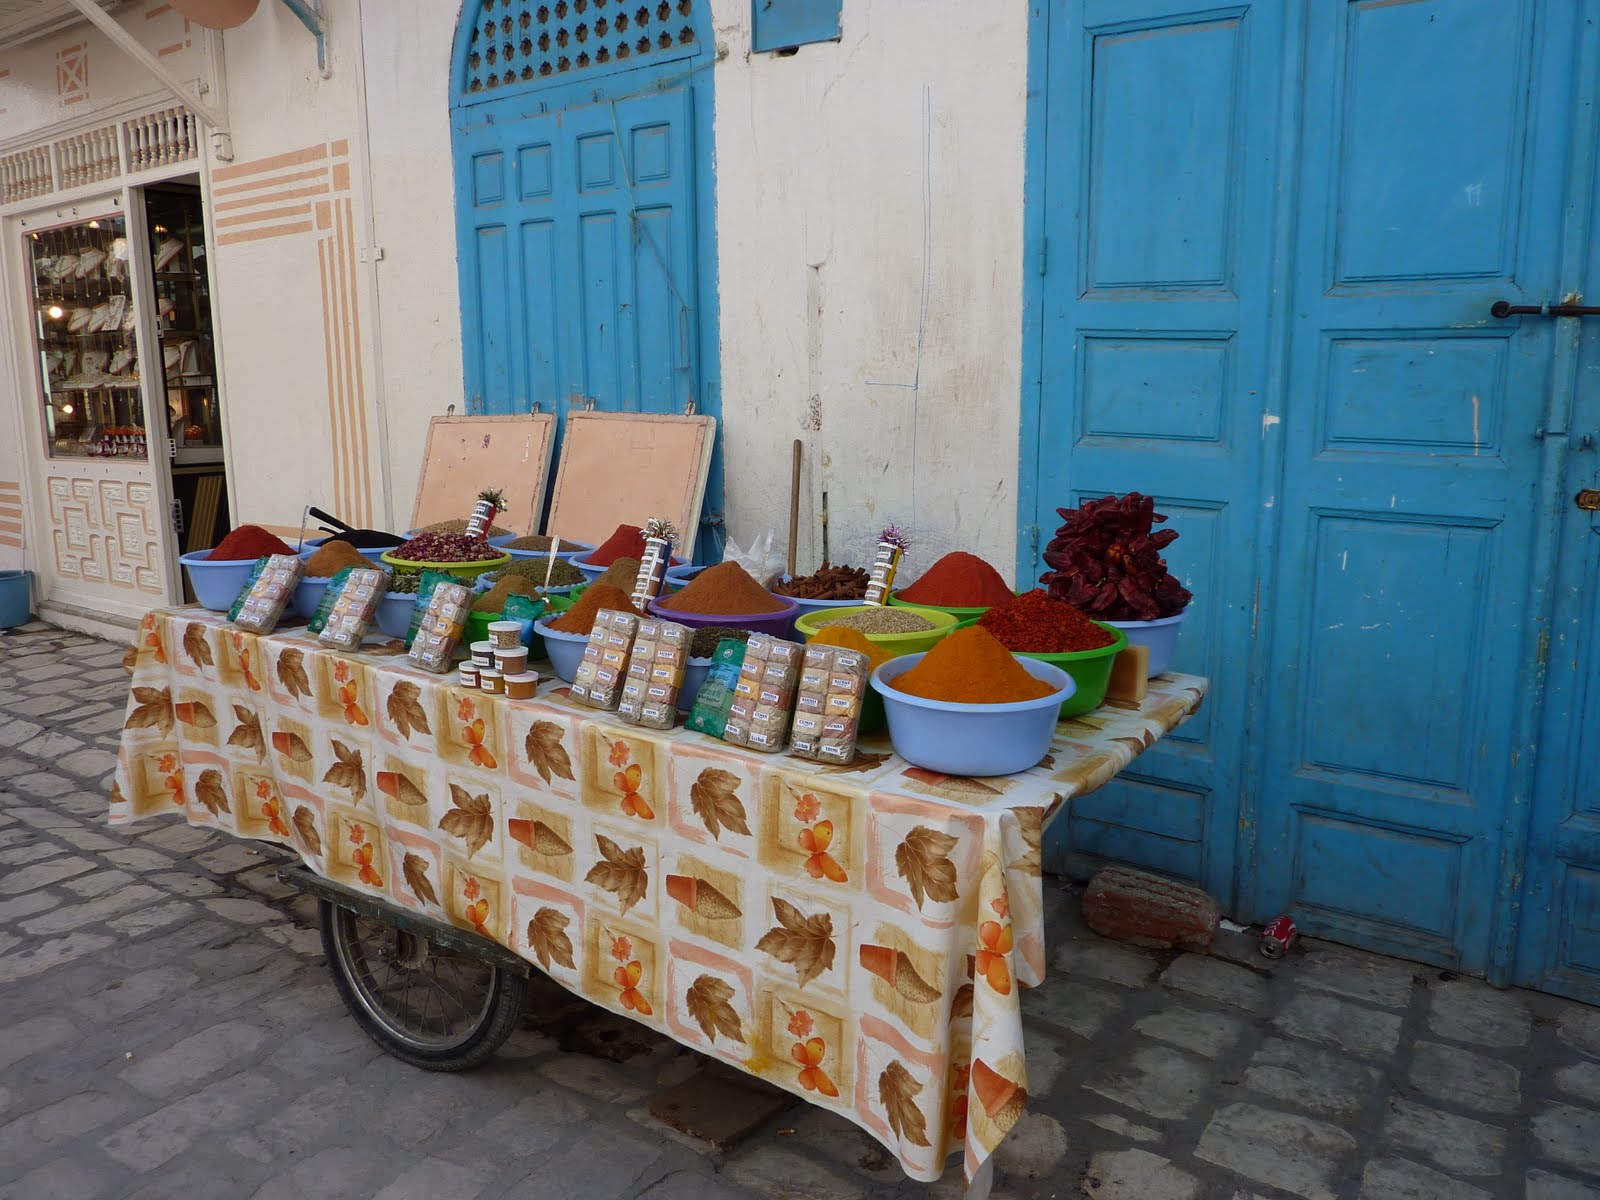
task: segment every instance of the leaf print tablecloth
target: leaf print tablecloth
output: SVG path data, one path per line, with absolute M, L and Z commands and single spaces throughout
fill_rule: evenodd
M 1177 675 L 1157 681 L 1138 711 L 1106 708 L 1059 726 L 1050 756 L 1033 770 L 997 779 L 954 778 L 908 766 L 879 734 L 865 738 L 856 764 L 838 768 L 746 751 L 686 730 L 644 731 L 572 703 L 554 680 L 532 701 L 506 701 L 409 668 L 395 653 L 333 654 L 300 629 L 257 638 L 198 608 L 150 613 L 132 653 L 133 682 L 110 813 L 113 824 L 178 811 L 191 823 L 291 846 L 311 868 L 329 879 L 486 935 L 533 962 L 570 990 L 855 1121 L 891 1149 L 913 1179 L 934 1180 L 957 1150 L 970 1180 L 1025 1109 L 1028 1088 L 1018 987 L 1041 984 L 1046 969 L 1040 866 L 1041 831 L 1066 800 L 1096 789 L 1199 707 L 1206 681 Z

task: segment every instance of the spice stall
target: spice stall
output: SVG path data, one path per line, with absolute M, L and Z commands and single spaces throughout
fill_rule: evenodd
M 530 575 L 498 575 L 494 586 L 529 579 L 529 591 L 503 590 L 485 642 L 430 662 L 430 615 L 437 608 L 464 630 L 472 591 L 426 572 L 408 638 L 372 636 L 357 650 L 340 648 L 341 600 L 302 624 L 256 625 L 245 593 L 230 613 L 190 608 L 149 613 L 131 655 L 133 685 L 111 812 L 115 824 L 162 813 L 292 848 L 315 875 L 418 928 L 447 926 L 505 949 L 585 998 L 855 1121 L 889 1147 L 913 1179 L 935 1180 L 956 1152 L 977 1192 L 986 1187 L 991 1154 L 1026 1107 L 1027 1079 L 1019 990 L 1045 982 L 1040 837 L 1066 803 L 1099 787 L 1200 707 L 1206 681 L 1180 675 L 1151 680 L 1141 698 L 1057 718 L 1076 688 L 1062 666 L 1010 652 L 983 623 L 936 610 L 832 601 L 805 614 L 731 561 L 701 571 L 675 592 L 660 530 L 651 525 L 631 589 L 597 578 L 583 591 L 538 582 L 560 560 L 554 538 Z M 488 1052 L 511 1026 L 490 1000 L 465 1025 L 474 1041 L 452 1043 L 444 990 L 438 1023 L 386 995 L 348 916 L 325 907 L 325 945 L 351 1009 L 386 1047 L 422 1065 L 451 1068 Z M 1016 739 L 1023 711 L 1044 731 L 1002 775 L 959 774 L 918 750 L 901 705 L 981 731 L 982 754 Z M 1044 601 L 1068 610 L 1067 639 L 1121 638 L 1039 592 L 1016 599 L 1022 610 L 992 624 L 1003 637 L 1059 631 Z M 852 663 L 871 670 L 890 728 L 873 728 Z M 848 713 L 848 747 L 804 724 L 809 696 L 818 718 Z M 262 560 L 240 592 L 267 596 L 273 569 L 299 574 L 282 556 Z M 671 677 L 676 682 L 656 705 L 630 682 Z M 557 667 L 557 634 L 581 641 L 580 658 Z M 602 654 L 626 630 L 627 650 L 610 678 Z M 808 647 L 780 636 L 821 615 Z M 342 567 L 346 580 L 385 575 L 368 560 Z M 425 972 L 427 957 L 413 940 L 397 962 Z M 506 661 L 537 688 L 509 695 Z M 921 638 L 926 650 L 896 654 L 894 638 Z M 689 687 L 686 667 L 709 658 L 703 681 Z M 888 599 L 892 569 L 869 580 Z M 772 724 L 771 694 L 788 697 Z

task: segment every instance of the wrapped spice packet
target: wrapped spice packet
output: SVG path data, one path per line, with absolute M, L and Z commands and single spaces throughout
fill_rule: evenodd
M 376 614 L 378 605 L 387 591 L 389 577 L 385 571 L 375 568 L 352 568 L 340 585 L 330 585 L 329 592 L 337 591 L 324 627 L 319 634 L 320 643 L 331 648 L 349 651 L 358 650 Z
M 871 669 L 870 659 L 864 652 L 846 647 L 807 645 L 797 688 L 790 751 L 799 757 L 836 764 L 847 764 L 854 761 L 861 709 Z
M 682 624 L 650 618 L 640 620 L 618 711 L 623 720 L 648 728 L 671 729 L 676 719 L 678 697 L 683 683 L 692 631 Z
M 338 570 L 332 577 L 308 623 L 308 630 L 313 633 L 320 633 L 325 626 L 339 591 L 353 570 L 358 568 L 346 567 Z
M 608 711 L 617 710 L 628 669 L 640 618 L 634 614 L 607 609 L 598 612 L 570 691 L 572 698 L 591 707 Z
M 799 672 L 804 648 L 798 644 L 760 633 L 750 636 L 723 736 L 726 741 L 770 753 L 781 751 L 787 736 L 794 703 L 794 689 Z
M 459 584 L 462 580 L 446 571 L 426 570 L 420 575 L 417 591 L 417 599 L 414 605 L 405 640 L 408 648 L 414 640 L 424 617 L 427 605 L 435 589 L 442 584 Z
M 447 576 L 431 581 L 426 602 L 418 605 L 420 612 L 409 650 L 409 659 L 416 666 L 435 673 L 444 673 L 450 669 L 455 651 L 463 634 L 472 596 L 471 588 Z M 424 573 L 424 585 L 430 584 Z
M 906 538 L 892 525 L 882 531 L 870 572 L 869 581 L 863 604 L 881 606 L 886 604 L 904 551 L 907 545 Z
M 705 681 L 695 699 L 687 723 L 687 727 L 719 738 L 723 737 L 746 649 L 745 641 L 730 638 L 719 641 Z
M 670 560 L 671 548 L 678 538 L 677 529 L 669 522 L 659 518 L 651 518 L 644 527 L 645 547 L 631 599 L 637 609 L 644 612 L 647 602 L 658 597 Z
M 270 633 L 279 622 L 289 599 L 303 572 L 303 562 L 297 555 L 274 555 L 259 560 L 252 570 L 251 577 L 230 611 L 230 618 L 238 628 L 261 634 Z

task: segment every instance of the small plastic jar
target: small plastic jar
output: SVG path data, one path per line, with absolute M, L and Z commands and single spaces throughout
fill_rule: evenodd
M 535 694 L 539 678 L 538 673 L 525 671 L 518 673 L 505 675 L 503 679 L 505 695 L 511 699 L 531 699 Z
M 512 649 L 521 647 L 522 623 L 514 620 L 502 620 L 488 623 L 487 628 L 490 641 L 496 649 Z
M 460 686 L 464 688 L 471 688 L 475 689 L 479 687 L 479 668 L 475 662 L 467 661 L 460 664 L 459 670 L 460 674 Z
M 471 642 L 470 650 L 472 662 L 481 668 L 494 668 L 494 645 L 490 640 Z
M 513 649 L 506 649 L 497 647 L 495 651 L 495 667 L 504 675 L 508 676 L 524 672 L 527 668 L 528 656 L 528 650 L 519 644 Z
M 504 694 L 504 678 L 501 672 L 492 668 L 479 668 L 479 686 L 481 690 L 493 694 Z

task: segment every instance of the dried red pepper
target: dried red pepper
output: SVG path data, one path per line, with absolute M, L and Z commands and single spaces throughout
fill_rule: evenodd
M 1176 615 L 1186 607 L 1193 595 L 1169 572 L 1160 552 L 1178 538 L 1176 530 L 1153 531 L 1153 524 L 1167 521 L 1165 515 L 1154 512 L 1154 498 L 1135 492 L 1083 502 L 1078 509 L 1057 509 L 1064 521 L 1042 555 L 1050 570 L 1039 578 L 1052 595 L 1100 620 L 1152 620 Z

